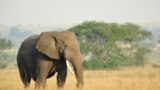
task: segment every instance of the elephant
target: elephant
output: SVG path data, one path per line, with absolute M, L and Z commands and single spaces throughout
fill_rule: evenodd
M 35 82 L 35 88 L 38 89 L 42 89 L 46 87 L 46 80 L 51 77 L 57 73 L 57 87 L 59 88 L 63 88 L 66 80 L 67 73 L 67 69 L 66 60 L 68 60 L 71 64 L 75 73 L 76 81 L 77 79 L 77 85 L 76 83 L 77 88 L 83 87 L 84 83 L 83 76 L 82 62 L 81 57 L 80 47 L 76 36 L 74 32 L 66 31 L 50 31 L 46 32 L 43 32 L 39 35 L 34 35 L 27 38 L 23 41 L 18 51 L 17 56 L 17 63 L 19 71 L 20 76 L 24 86 L 24 88 L 28 88 L 30 86 L 30 82 L 32 78 Z

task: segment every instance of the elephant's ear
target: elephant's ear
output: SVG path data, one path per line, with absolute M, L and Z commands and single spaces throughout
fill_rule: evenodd
M 56 48 L 56 39 L 53 37 L 51 32 L 45 32 L 41 33 L 41 34 L 37 42 L 36 48 L 37 48 L 39 52 L 41 52 L 51 58 L 55 59 L 59 59 L 59 54 Z

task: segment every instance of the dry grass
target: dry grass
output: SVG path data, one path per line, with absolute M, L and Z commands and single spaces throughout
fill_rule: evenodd
M 83 89 L 84 90 L 160 90 L 160 68 L 154 68 L 156 69 L 150 68 L 125 68 L 120 70 L 106 71 L 84 71 L 84 75 L 85 85 Z M 15 70 L 1 70 L 0 73 L 0 90 L 23 90 L 23 86 L 19 77 L 18 70 L 14 69 Z M 68 75 L 67 80 L 65 85 L 64 90 L 74 90 L 76 89 L 75 84 L 76 82 L 75 77 L 69 74 Z M 47 81 L 47 86 L 46 90 L 57 90 L 56 82 L 56 78 L 55 76 L 48 80 Z M 29 90 L 33 90 L 34 88 L 34 83 L 32 80 L 31 86 Z

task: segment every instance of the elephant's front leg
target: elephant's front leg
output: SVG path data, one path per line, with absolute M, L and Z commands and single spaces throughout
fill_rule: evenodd
M 58 71 L 57 80 L 57 84 L 58 88 L 62 88 L 64 85 L 66 80 L 67 72 L 67 68 L 65 60 L 63 63 L 58 64 L 58 66 L 57 73 Z
M 37 73 L 36 77 L 37 75 L 35 86 L 36 89 L 44 89 L 46 86 L 46 81 L 49 71 L 50 70 L 52 66 L 52 62 L 44 60 L 40 60 L 37 62 L 36 75 Z

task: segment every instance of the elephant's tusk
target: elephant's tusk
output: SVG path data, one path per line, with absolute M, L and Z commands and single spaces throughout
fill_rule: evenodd
M 69 70 L 72 75 L 75 75 L 74 70 L 73 72 L 73 68 L 71 64 L 67 59 L 66 62 L 66 63 Z

